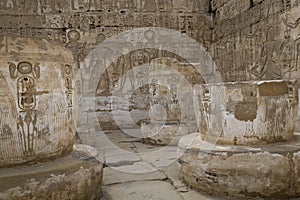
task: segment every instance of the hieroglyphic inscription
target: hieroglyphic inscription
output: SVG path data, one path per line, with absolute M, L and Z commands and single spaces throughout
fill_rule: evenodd
M 37 102 L 38 100 L 38 96 L 49 92 L 47 91 L 37 91 L 35 81 L 40 78 L 40 68 L 39 63 L 32 64 L 28 62 L 21 62 L 17 64 L 9 63 L 9 69 L 10 75 L 12 79 L 16 80 L 17 89 L 17 93 L 18 101 L 17 99 L 18 110 L 18 114 L 17 127 L 19 136 L 22 140 L 22 150 L 25 156 L 31 156 L 35 155 L 35 140 L 37 136 L 38 138 L 37 123 L 38 112 L 36 109 Z

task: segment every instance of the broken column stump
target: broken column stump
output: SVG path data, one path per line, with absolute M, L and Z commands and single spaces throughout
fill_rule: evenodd
M 60 44 L 42 39 L 27 38 L 14 36 L 1 36 L 0 49 L 1 60 L 0 71 L 1 88 L 0 93 L 0 126 L 0 199 L 97 199 L 100 193 L 102 177 L 102 165 L 90 153 L 87 146 L 73 149 L 75 132 L 74 72 L 73 68 L 74 62 L 72 53 Z
M 195 89 L 195 105 L 198 111 L 198 125 L 200 133 L 185 136 L 180 140 L 178 148 L 182 155 L 179 161 L 181 165 L 181 172 L 184 180 L 193 187 L 213 195 L 223 196 L 246 197 L 279 198 L 279 199 L 300 196 L 299 168 L 300 140 L 299 135 L 294 135 L 294 130 L 298 107 L 298 94 L 296 83 L 292 81 L 279 81 L 268 81 L 198 85 Z

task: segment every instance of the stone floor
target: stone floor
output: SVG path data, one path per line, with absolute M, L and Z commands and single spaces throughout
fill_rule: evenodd
M 80 137 L 85 144 L 89 144 L 97 148 L 101 156 L 98 157 L 105 165 L 102 189 L 102 195 L 101 200 L 122 200 L 126 199 L 135 200 L 195 200 L 220 200 L 225 198 L 213 198 L 195 191 L 190 188 L 183 183 L 179 174 L 179 167 L 177 161 L 177 146 L 157 147 L 142 143 L 139 130 L 124 130 L 122 131 L 108 131 L 104 132 L 100 131 L 88 136 L 80 133 Z
M 102 189 L 101 200 L 122 200 L 126 199 L 135 200 L 195 200 L 226 200 L 226 197 L 212 197 L 194 190 L 183 183 L 179 173 L 179 166 L 177 162 L 178 154 L 176 146 L 159 147 L 143 144 L 139 130 L 124 130 L 120 131 L 98 131 L 87 134 L 79 134 L 83 143 L 91 145 L 97 148 L 99 153 L 98 159 L 102 161 L 105 165 Z

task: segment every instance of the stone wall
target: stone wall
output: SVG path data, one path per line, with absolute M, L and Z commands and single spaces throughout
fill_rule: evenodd
M 243 81 L 267 79 L 292 79 L 299 78 L 300 56 L 300 26 L 298 26 L 299 20 L 300 1 L 296 0 L 231 0 L 229 1 L 212 1 L 212 9 L 214 16 L 213 43 L 211 47 L 211 51 L 221 72 L 224 81 Z
M 284 79 L 299 79 L 300 61 L 300 11 L 300 0 L 231 0 L 227 1 L 223 0 L 215 0 L 211 1 L 214 25 L 213 34 L 213 41 L 210 50 L 222 75 L 223 80 L 227 82 L 238 81 L 261 80 Z M 296 123 L 296 129 L 300 130 L 299 123 Z
M 0 2 L 0 13 L 1 17 L 0 24 L 0 34 L 15 34 L 32 37 L 41 37 L 53 40 L 58 40 L 64 43 L 70 43 L 72 39 L 67 37 L 69 30 L 74 30 L 80 33 L 79 38 L 72 38 L 83 45 L 73 44 L 84 52 L 89 50 L 105 39 L 120 32 L 139 27 L 162 27 L 177 30 L 194 38 L 204 43 L 209 44 L 210 40 L 210 23 L 208 19 L 209 1 L 185 0 L 171 0 L 167 1 L 159 0 L 75 0 L 68 1 L 51 0 L 4 0 Z M 69 36 L 77 35 L 75 33 L 71 33 Z M 86 56 L 80 52 L 82 57 Z M 71 48 L 71 44 L 67 45 Z
M 209 0 L 98 0 L 73 0 L 69 1 L 53 0 L 2 0 L 0 3 L 0 35 L 15 35 L 25 37 L 31 37 L 58 41 L 64 46 L 72 50 L 75 61 L 75 65 L 79 68 L 77 80 L 77 89 L 80 97 L 79 108 L 79 124 L 97 124 L 98 118 L 103 126 L 112 127 L 116 125 L 110 122 L 111 116 L 108 117 L 109 113 L 117 111 L 122 111 L 124 106 L 119 100 L 122 96 L 129 100 L 129 106 L 132 110 L 131 114 L 134 124 L 138 125 L 141 120 L 149 118 L 149 108 L 143 104 L 149 104 L 149 92 L 144 85 L 139 86 L 147 76 L 143 71 L 124 80 L 124 74 L 131 69 L 127 67 L 132 61 L 132 57 L 136 58 L 138 64 L 150 63 L 152 59 L 162 57 L 154 52 L 146 52 L 148 59 L 145 55 L 145 51 L 133 52 L 111 61 L 109 48 L 107 58 L 112 65 L 100 75 L 96 72 L 105 68 L 98 63 L 91 66 L 85 66 L 85 59 L 94 49 L 106 39 L 126 31 L 141 27 L 159 27 L 176 30 L 199 41 L 207 49 L 211 43 L 211 37 L 212 21 L 209 12 L 210 7 Z M 117 81 L 121 82 L 120 88 L 129 84 L 136 85 L 135 91 L 132 97 L 125 92 L 115 94 L 111 94 Z M 134 103 L 130 103 L 131 98 L 136 98 Z M 110 101 L 117 105 L 112 107 Z M 97 100 L 92 99 L 96 94 Z M 96 108 L 97 114 L 93 113 Z M 186 68 L 181 65 L 181 69 Z M 98 105 L 102 108 L 98 109 Z
M 15 35 L 25 37 L 31 37 L 58 41 L 73 52 L 75 65 L 79 68 L 77 80 L 77 87 L 79 95 L 86 100 L 80 102 L 82 117 L 79 122 L 97 123 L 97 119 L 105 119 L 102 124 L 110 126 L 108 114 L 112 112 L 122 110 L 119 106 L 111 107 L 111 103 L 107 103 L 104 99 L 120 104 L 119 99 L 125 95 L 134 124 L 138 125 L 140 121 L 149 118 L 149 103 L 145 103 L 150 99 L 149 83 L 147 87 L 145 79 L 150 79 L 148 71 L 143 68 L 126 77 L 126 73 L 133 69 L 133 66 L 148 64 L 161 57 L 168 57 L 171 63 L 175 61 L 179 74 L 186 76 L 188 69 L 181 58 L 176 55 L 149 49 L 127 52 L 129 43 L 120 45 L 121 56 L 111 59 L 112 49 L 107 49 L 106 62 L 111 64 L 101 73 L 97 73 L 105 68 L 101 62 L 86 66 L 86 58 L 92 54 L 94 49 L 106 40 L 120 33 L 143 27 L 160 27 L 175 30 L 196 40 L 210 51 L 215 60 L 223 80 L 227 82 L 269 79 L 297 79 L 300 65 L 300 37 L 299 14 L 300 4 L 298 0 L 181 0 L 73 0 L 69 1 L 51 0 L 2 0 L 0 4 L 0 35 Z M 140 37 L 144 37 L 150 41 L 154 37 L 150 30 Z M 194 74 L 192 84 L 201 83 L 202 78 Z M 124 91 L 130 87 L 132 87 L 131 95 Z M 171 98 L 171 88 L 167 88 L 170 92 L 166 95 Z M 88 99 L 97 95 L 97 100 Z M 101 109 L 97 109 L 97 104 L 101 105 Z M 122 91 L 115 93 L 116 88 Z M 135 97 L 134 103 L 129 101 Z M 152 74 L 153 77 L 161 74 Z M 88 104 L 84 102 L 95 102 Z M 96 108 L 97 113 L 93 114 Z M 193 72 L 188 75 L 193 76 Z

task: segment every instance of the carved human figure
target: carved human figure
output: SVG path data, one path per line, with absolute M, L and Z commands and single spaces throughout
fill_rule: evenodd
M 300 22 L 300 16 L 296 21 L 293 16 L 289 14 L 286 14 L 285 18 L 282 18 L 283 22 L 288 28 L 295 29 L 297 28 Z M 298 37 L 295 41 L 295 66 L 294 64 L 295 69 L 293 70 L 298 70 L 298 69 L 300 66 L 300 48 L 300 35 L 298 35 Z
M 293 59 L 293 49 L 294 51 L 293 43 L 292 39 L 290 35 L 290 31 L 289 28 L 285 30 L 284 34 L 284 38 L 280 46 L 280 55 L 279 62 L 278 62 L 281 66 L 282 72 L 281 70 L 282 77 L 286 74 L 296 70 L 296 65 L 293 65 L 292 61 Z
M 133 52 L 128 52 L 128 50 L 127 48 L 123 48 L 122 51 L 122 56 L 118 58 L 124 62 L 119 62 L 121 65 L 121 72 L 120 83 L 120 87 L 119 91 L 121 92 L 123 91 L 127 80 L 129 80 L 130 86 L 130 87 L 129 91 L 133 91 L 135 88 L 134 82 L 135 80 L 133 71 L 131 71 L 135 65 L 135 63 L 133 59 L 135 59 L 135 53 Z
M 96 94 L 101 96 L 102 95 L 109 95 L 111 91 L 110 92 L 111 85 L 110 87 L 111 82 L 110 80 L 111 78 L 108 71 L 108 67 L 110 66 L 113 61 L 111 56 L 112 54 L 112 50 L 108 48 L 105 48 L 105 55 L 103 60 L 97 59 L 90 59 L 96 61 L 95 63 L 91 63 L 91 66 L 88 68 L 91 69 L 93 68 L 98 69 L 99 66 L 102 69 L 101 74 L 102 72 L 100 79 L 98 83 L 97 88 Z M 93 55 L 96 56 L 98 55 Z M 87 82 L 86 80 L 85 82 Z
M 280 49 L 280 44 L 277 43 L 279 42 L 275 40 L 275 31 L 273 28 L 269 28 L 267 31 L 266 41 L 265 42 L 262 51 L 262 57 L 264 58 L 260 72 L 260 78 L 262 78 L 264 77 L 270 80 L 275 79 L 282 78 L 280 72 L 281 70 L 278 65 L 275 64 L 276 54 L 277 53 L 279 53 Z
M 160 55 L 161 57 L 161 50 L 162 48 L 161 44 L 156 41 L 156 32 L 150 29 L 144 33 L 144 36 L 147 42 L 146 41 L 145 47 L 148 48 L 147 51 L 149 54 L 149 62 L 151 62 L 151 60 L 158 58 Z
M 76 59 L 77 65 L 78 70 L 80 67 L 80 63 L 83 59 L 84 55 L 84 50 L 86 46 L 86 43 L 80 44 L 79 42 L 80 38 L 80 34 L 79 32 L 75 30 L 72 30 L 67 33 L 68 44 L 67 42 L 66 47 L 70 49 L 72 51 L 75 61 Z

